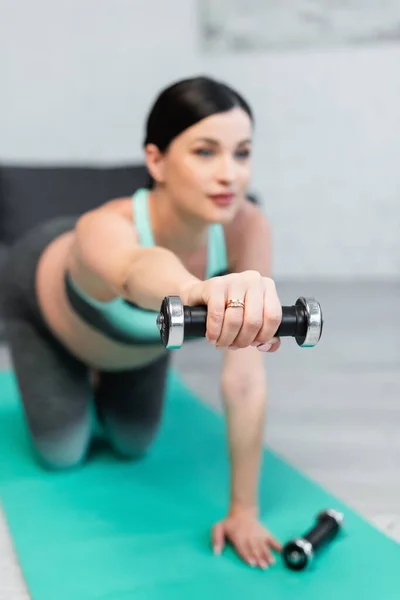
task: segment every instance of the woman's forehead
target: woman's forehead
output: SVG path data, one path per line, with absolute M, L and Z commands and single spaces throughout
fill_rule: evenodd
M 233 141 L 237 143 L 243 141 L 251 141 L 252 126 L 251 119 L 245 111 L 239 108 L 228 111 L 212 115 L 203 119 L 189 128 L 184 133 L 186 138 L 192 141 L 206 139 L 209 141 L 214 140 L 215 142 L 222 141 Z

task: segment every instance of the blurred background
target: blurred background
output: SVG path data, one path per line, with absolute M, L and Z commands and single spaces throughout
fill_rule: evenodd
M 128 194 L 144 181 L 142 144 L 146 114 L 160 89 L 182 77 L 204 74 L 221 79 L 236 87 L 249 100 L 256 117 L 254 173 L 251 189 L 271 223 L 274 248 L 273 269 L 282 303 L 291 304 L 301 295 L 315 296 L 320 302 L 325 316 L 324 336 L 316 349 L 304 350 L 285 340 L 279 353 L 265 358 L 270 380 L 270 396 L 265 439 L 270 447 L 349 504 L 388 535 L 400 540 L 400 327 L 399 323 L 400 289 L 400 4 L 392 0 L 347 1 L 205 0 L 78 0 L 0 0 L 0 266 L 9 244 L 35 222 L 52 215 L 83 210 L 121 193 Z M 219 363 L 201 341 L 175 356 L 176 364 L 191 386 L 219 411 Z M 0 345 L 0 369 L 11 367 L 6 345 Z
M 380 0 L 336 2 L 278 2 L 272 0 L 215 2 L 208 0 L 115 0 L 49 1 L 1 0 L 0 31 L 0 159 L 2 163 L 52 165 L 105 165 L 141 163 L 144 120 L 158 90 L 179 78 L 203 73 L 223 79 L 241 90 L 253 107 L 256 117 L 253 190 L 257 192 L 274 230 L 276 276 L 287 278 L 396 280 L 400 274 L 399 197 L 400 109 L 400 45 L 391 30 L 400 37 L 400 10 L 395 3 Z M 369 32 L 371 17 L 364 4 L 375 6 L 376 36 Z M 362 19 L 366 19 L 366 41 L 359 40 Z M 384 17 L 393 26 L 381 40 Z M 343 16 L 338 25 L 336 13 Z

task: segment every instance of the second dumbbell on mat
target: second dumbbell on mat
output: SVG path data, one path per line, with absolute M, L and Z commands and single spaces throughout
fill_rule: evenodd
M 316 552 L 320 547 L 333 541 L 343 527 L 344 517 L 342 513 L 332 509 L 328 509 L 320 513 L 317 518 L 316 524 L 306 533 L 302 536 L 289 541 L 284 546 L 282 552 L 283 559 L 287 567 L 292 570 L 300 571 L 306 568 L 312 560 Z

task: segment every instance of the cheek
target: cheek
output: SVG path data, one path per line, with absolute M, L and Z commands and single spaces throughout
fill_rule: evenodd
M 251 169 L 249 164 L 241 166 L 241 167 L 238 172 L 238 179 L 240 187 L 243 188 L 247 187 L 251 177 Z
M 179 185 L 182 186 L 194 188 L 200 186 L 210 178 L 209 170 L 195 157 L 189 155 L 182 160 L 182 158 L 174 167 L 174 177 L 173 177 L 175 185 L 179 180 Z

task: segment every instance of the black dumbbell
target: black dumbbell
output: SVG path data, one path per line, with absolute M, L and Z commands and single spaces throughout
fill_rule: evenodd
M 320 513 L 317 518 L 317 523 L 311 530 L 301 537 L 292 540 L 285 544 L 282 550 L 282 556 L 286 566 L 292 570 L 300 571 L 306 568 L 312 560 L 317 549 L 322 545 L 331 541 L 335 538 L 342 526 L 344 519 L 342 514 L 332 509 L 328 509 Z
M 183 304 L 179 296 L 169 296 L 164 298 L 157 320 L 157 325 L 160 332 L 162 342 L 167 349 L 177 349 L 181 347 L 185 339 L 201 338 L 206 335 L 207 306 L 187 306 Z M 279 327 L 275 334 L 278 337 L 295 337 L 297 344 L 302 347 L 314 347 L 319 341 L 322 333 L 323 323 L 323 318 L 320 305 L 315 299 L 300 297 L 293 306 L 282 306 L 282 319 Z

